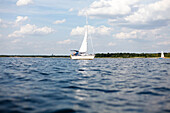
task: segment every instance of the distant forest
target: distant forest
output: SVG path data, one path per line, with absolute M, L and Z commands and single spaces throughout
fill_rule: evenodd
M 152 58 L 156 57 L 154 58 L 162 56 L 161 55 L 161 53 L 98 53 L 94 56 L 97 57 L 103 57 L 118 58 L 139 58 L 137 57 L 142 58 Z M 170 53 L 164 53 L 165 58 L 166 57 L 170 57 Z
M 67 55 L 0 55 L 0 57 L 26 57 L 30 58 L 28 57 L 35 58 L 55 58 L 66 57 L 70 57 Z
M 111 58 L 157 58 L 161 56 L 161 53 L 96 53 L 95 56 L 97 58 L 108 58 L 106 57 Z M 67 55 L 0 55 L 0 57 L 26 57 L 37 58 L 35 57 L 42 58 L 68 58 L 71 56 Z M 166 58 L 170 58 L 170 53 L 164 53 L 164 55 Z

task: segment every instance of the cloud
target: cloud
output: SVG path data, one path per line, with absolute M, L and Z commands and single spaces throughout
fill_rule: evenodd
M 158 45 L 170 45 L 170 41 L 163 41 L 165 42 L 160 42 L 156 44 Z
M 13 25 L 13 22 L 10 22 L 3 20 L 0 18 L 0 27 L 5 28 L 6 28 Z
M 16 23 L 19 23 L 27 20 L 29 18 L 27 16 L 23 17 L 21 16 L 17 16 Z
M 10 43 L 14 43 L 14 44 L 22 41 L 20 40 L 22 39 L 16 39 L 14 40 Z
M 107 46 L 116 46 L 116 43 L 111 42 L 107 44 L 109 45 Z
M 79 15 L 85 15 L 85 14 L 87 10 L 88 15 L 93 17 L 104 18 L 108 18 L 106 17 L 112 18 L 116 16 L 117 15 L 125 15 L 130 13 L 131 11 L 131 6 L 138 2 L 140 0 L 98 0 L 100 1 L 95 1 L 88 7 L 90 8 L 80 10 L 78 14 Z
M 25 35 L 32 35 L 36 34 L 43 35 L 48 34 L 54 31 L 53 29 L 45 26 L 45 27 L 39 28 L 35 25 L 32 25 L 28 24 L 24 26 L 21 26 L 20 30 L 19 31 L 15 31 L 11 34 L 8 35 L 8 37 L 25 37 Z
M 21 6 L 26 5 L 33 3 L 33 1 L 31 0 L 18 0 L 16 4 L 17 6 Z
M 152 29 L 159 28 L 163 26 L 168 26 L 166 25 L 170 24 L 170 17 L 169 13 L 170 9 L 170 0 L 153 0 L 148 2 L 139 0 L 96 0 L 90 4 L 88 8 L 85 8 L 79 11 L 77 15 L 81 16 L 86 14 L 86 11 L 90 17 L 94 19 L 95 18 L 103 18 L 108 19 L 110 25 L 114 25 L 136 29 Z
M 157 35 L 160 35 L 157 33 L 161 30 L 159 29 L 155 29 L 151 30 L 132 30 L 129 32 L 124 32 L 124 31 L 113 35 L 114 38 L 121 39 L 141 39 L 150 40 L 158 38 Z M 163 36 L 159 36 L 159 38 L 161 37 Z
M 0 17 L 0 27 L 5 28 L 11 27 L 15 27 L 19 25 L 21 23 L 29 19 L 28 18 L 27 16 L 22 17 L 24 16 L 17 16 L 15 22 L 14 21 L 12 22 L 4 20 L 3 21 Z
M 60 24 L 66 22 L 66 19 L 62 19 L 64 20 L 57 20 L 53 23 L 56 24 Z
M 133 14 L 126 17 L 125 16 L 125 20 L 131 23 L 144 23 L 152 21 L 168 20 L 170 19 L 169 10 L 170 12 L 170 1 L 168 0 L 162 0 L 151 4 L 140 6 L 142 7 L 139 7 L 138 11 L 133 13 Z
M 69 12 L 71 12 L 75 9 L 73 8 L 71 8 L 70 7 Z
M 105 26 L 104 25 L 97 27 L 92 26 L 88 25 L 88 31 L 90 34 L 105 35 L 109 35 L 113 29 Z M 87 26 L 81 27 L 77 26 L 79 27 L 77 27 L 73 29 L 72 28 L 71 35 L 84 35 L 85 29 Z
M 129 33 L 121 32 L 115 35 L 112 36 L 115 37 L 119 39 L 133 39 L 137 38 L 137 31 L 133 31 Z
M 67 40 L 62 41 L 58 41 L 57 44 L 70 44 L 76 41 L 74 40 L 67 39 Z

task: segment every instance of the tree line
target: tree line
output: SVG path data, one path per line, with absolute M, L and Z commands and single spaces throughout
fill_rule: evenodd
M 95 54 L 95 57 L 104 57 L 119 58 L 133 58 L 137 57 L 142 58 L 155 58 L 153 57 L 157 58 L 155 57 L 161 57 L 161 53 L 99 53 Z M 170 57 L 170 53 L 164 53 L 165 58 L 166 57 Z
M 97 58 L 107 58 L 105 57 L 112 58 L 156 58 L 161 57 L 161 53 L 96 53 L 95 56 Z M 71 56 L 68 55 L 0 55 L 0 57 L 31 57 L 36 58 L 34 57 L 47 58 L 56 58 L 63 57 L 67 58 Z M 170 59 L 170 53 L 164 53 L 164 56 L 168 58 L 169 57 Z

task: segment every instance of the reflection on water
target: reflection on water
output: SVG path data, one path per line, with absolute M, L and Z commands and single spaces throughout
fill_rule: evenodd
M 170 104 L 169 98 L 170 98 L 170 59 L 105 59 L 83 60 L 72 60 L 64 58 L 20 58 L 0 58 L 0 112 L 18 112 L 27 113 L 33 112 L 40 113 L 45 112 L 49 113 L 60 112 L 104 112 L 108 113 L 113 112 L 117 113 L 119 112 L 140 113 L 138 112 L 147 113 L 168 113 L 170 110 L 169 108 Z
M 90 72 L 89 74 L 88 71 L 90 60 L 77 60 L 77 63 L 79 64 L 77 64 L 79 68 L 78 71 L 78 73 L 80 73 L 84 76 L 90 76 Z

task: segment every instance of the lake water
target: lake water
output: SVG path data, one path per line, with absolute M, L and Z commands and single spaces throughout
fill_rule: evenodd
M 170 113 L 170 59 L 117 59 L 108 59 L 110 58 L 102 59 L 102 58 L 91 60 L 71 60 L 68 58 L 0 58 L 0 113 L 64 113 L 70 113 L 74 112 L 79 113 Z

